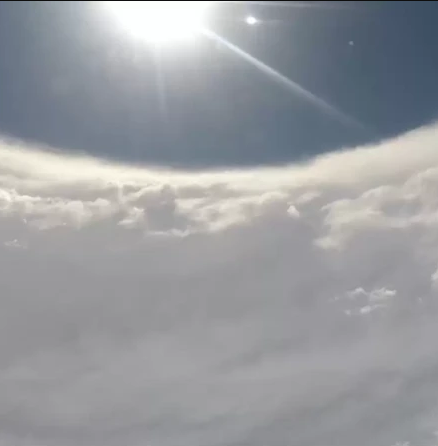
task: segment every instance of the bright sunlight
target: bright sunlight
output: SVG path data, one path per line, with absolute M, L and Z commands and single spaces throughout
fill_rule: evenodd
M 127 31 L 135 37 L 142 39 L 154 44 L 173 43 L 177 43 L 194 37 L 202 31 L 206 14 L 207 7 L 213 2 L 205 1 L 106 1 L 106 6 L 115 18 Z

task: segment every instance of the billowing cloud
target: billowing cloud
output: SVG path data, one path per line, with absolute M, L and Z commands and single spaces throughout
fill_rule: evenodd
M 155 168 L 116 165 L 100 160 L 75 157 L 6 140 L 0 144 L 0 445 L 45 446 L 155 445 L 166 446 L 286 446 L 391 446 L 397 444 L 433 446 L 438 428 L 438 303 L 438 127 L 428 127 L 376 145 L 332 153 L 301 165 L 242 171 L 179 172 Z

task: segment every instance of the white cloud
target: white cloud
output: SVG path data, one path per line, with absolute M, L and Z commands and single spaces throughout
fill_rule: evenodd
M 340 297 L 336 296 L 334 300 L 336 302 L 341 301 L 344 313 L 350 316 L 353 315 L 362 315 L 369 314 L 377 310 L 382 310 L 386 308 L 390 305 L 390 300 L 396 296 L 396 291 L 383 288 L 377 289 L 367 293 L 363 288 L 359 287 L 351 291 L 347 292 L 345 296 Z
M 322 156 L 305 165 L 243 171 L 188 173 L 109 164 L 95 159 L 77 158 L 9 141 L 0 143 L 0 443 L 35 446 L 100 445 L 200 446 L 233 445 L 389 446 L 398 443 L 432 446 L 438 426 L 438 368 L 436 283 L 438 259 L 438 127 L 430 127 L 369 147 Z

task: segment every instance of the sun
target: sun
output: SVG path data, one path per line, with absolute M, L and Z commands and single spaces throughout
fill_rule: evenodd
M 205 1 L 108 1 L 103 2 L 108 10 L 121 25 L 128 32 L 135 37 L 155 44 L 176 43 L 188 40 L 201 33 L 206 17 L 206 13 L 208 6 L 213 2 Z

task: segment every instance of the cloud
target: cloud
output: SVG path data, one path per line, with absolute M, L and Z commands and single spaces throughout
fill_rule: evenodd
M 322 445 L 389 446 L 399 443 L 420 446 L 435 445 L 438 426 L 437 268 L 438 258 L 438 127 L 430 126 L 382 143 L 321 156 L 306 164 L 254 170 L 187 172 L 135 166 L 122 166 L 4 139 L 0 147 L 0 445 L 46 446 L 155 445 L 165 446 Z
M 364 315 L 379 310 L 387 308 L 390 303 L 390 300 L 396 296 L 396 290 L 388 290 L 384 288 L 377 289 L 367 293 L 363 288 L 357 288 L 348 292 L 342 297 L 336 297 L 333 301 L 338 301 L 342 298 L 346 304 L 344 311 L 346 315 Z

